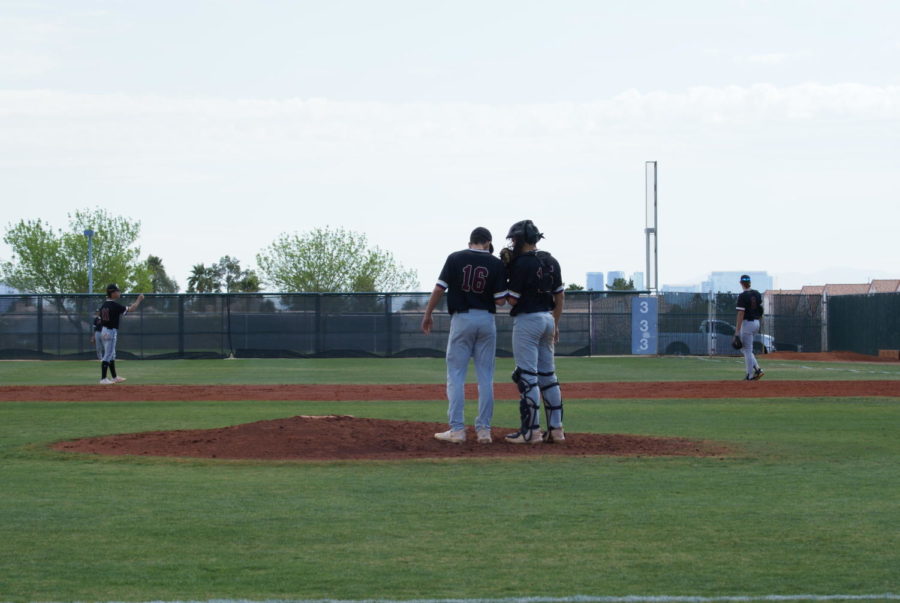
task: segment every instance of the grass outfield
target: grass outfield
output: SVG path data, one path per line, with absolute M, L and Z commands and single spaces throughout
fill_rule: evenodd
M 389 599 L 669 595 L 866 594 L 900 592 L 900 398 L 805 398 L 764 400 L 569 400 L 565 406 L 569 432 L 608 432 L 691 437 L 727 442 L 736 452 L 728 458 L 572 458 L 379 462 L 262 462 L 81 456 L 49 451 L 47 443 L 83 436 L 152 430 L 209 428 L 293 415 L 337 412 L 367 417 L 444 421 L 446 402 L 356 402 L 0 403 L 0 601 L 121 601 L 239 599 Z M 149 361 L 121 363 L 131 382 L 258 383 L 274 375 L 291 374 L 286 382 L 441 382 L 441 360 L 298 361 Z M 740 366 L 727 359 L 720 365 L 697 359 L 559 359 L 562 380 L 710 379 L 730 378 Z M 72 371 L 59 382 L 68 383 L 93 362 L 0 363 L 0 379 L 7 384 L 12 364 L 25 383 L 46 384 L 56 370 Z M 852 378 L 853 373 L 792 365 L 772 377 L 795 378 L 812 369 L 823 378 Z M 517 422 L 517 402 L 498 401 L 494 424 L 513 427 Z M 889 374 L 894 366 L 864 365 Z M 161 380 L 163 370 L 185 381 Z
M 116 367 L 131 383 L 154 384 L 231 384 L 442 383 L 445 378 L 445 361 L 438 358 L 412 359 L 252 359 L 218 360 L 119 360 Z M 744 373 L 743 358 L 716 357 L 567 357 L 557 358 L 558 375 L 562 382 L 626 381 L 741 380 Z M 900 379 L 900 363 L 875 363 L 809 362 L 789 360 L 769 360 L 763 355 L 758 359 L 767 373 L 765 379 L 842 380 L 877 379 Z M 95 383 L 99 378 L 99 362 L 79 360 L 75 361 L 0 361 L 0 385 L 70 385 Z M 499 358 L 496 363 L 497 379 L 505 381 L 514 368 L 513 359 Z M 474 383 L 474 370 L 469 370 L 469 381 Z

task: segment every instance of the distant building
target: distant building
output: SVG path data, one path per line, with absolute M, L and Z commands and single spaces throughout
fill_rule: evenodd
M 625 279 L 625 271 L 610 271 L 607 276 L 606 284 L 607 288 L 611 288 L 616 279 Z
M 726 292 L 737 293 L 742 290 L 739 280 L 741 275 L 746 274 L 751 277 L 752 287 L 760 292 L 764 292 L 773 288 L 773 278 L 764 271 L 718 271 L 716 272 L 711 272 L 708 279 L 701 284 L 701 290 L 705 292 Z
M 635 289 L 640 291 L 645 289 L 644 280 L 644 273 L 640 271 L 633 273 L 632 278 Z
M 701 292 L 700 285 L 664 285 L 660 288 L 662 293 L 697 293 Z
M 586 290 L 602 291 L 605 289 L 604 284 L 604 272 L 588 272 L 586 280 Z

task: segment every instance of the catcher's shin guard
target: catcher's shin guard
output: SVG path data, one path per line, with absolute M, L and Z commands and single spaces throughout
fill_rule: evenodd
M 554 372 L 541 372 L 539 375 L 540 390 L 545 412 L 545 416 L 547 421 L 548 436 L 553 429 L 560 429 L 563 425 L 563 403 L 559 381 L 554 378 Z
M 539 403 L 537 392 L 531 393 L 538 385 L 537 381 L 533 383 L 526 380 L 523 375 L 537 376 L 539 374 L 516 367 L 512 375 L 513 380 L 516 384 L 520 392 L 520 418 L 521 420 L 520 433 L 523 440 L 529 441 L 535 431 L 539 433 L 540 429 L 540 423 L 538 419 Z

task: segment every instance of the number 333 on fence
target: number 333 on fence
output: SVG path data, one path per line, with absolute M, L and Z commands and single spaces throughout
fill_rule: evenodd
M 648 354 L 653 355 L 657 354 L 658 336 L 658 298 L 649 296 L 632 297 L 632 354 L 637 355 Z

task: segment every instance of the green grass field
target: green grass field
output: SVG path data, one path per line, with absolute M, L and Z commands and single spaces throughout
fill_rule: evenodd
M 900 591 L 900 397 L 738 400 L 567 400 L 566 431 L 680 436 L 725 442 L 736 452 L 727 458 L 556 458 L 520 460 L 436 460 L 392 462 L 264 462 L 84 456 L 51 452 L 48 443 L 84 436 L 153 430 L 210 428 L 293 415 L 336 412 L 378 418 L 444 421 L 446 402 L 308 402 L 0 403 L 0 601 L 140 601 L 234 599 L 401 599 L 609 596 L 666 596 L 867 595 Z M 442 383 L 444 366 L 441 359 L 389 360 L 121 361 L 120 372 L 132 383 Z M 557 365 L 564 388 L 566 381 L 700 380 L 739 378 L 741 366 L 737 359 L 562 358 Z M 768 379 L 900 379 L 900 367 L 892 364 L 764 362 Z M 0 382 L 7 384 L 82 384 L 95 382 L 97 362 L 0 362 Z M 494 425 L 512 427 L 518 422 L 517 401 L 497 401 Z M 505 379 L 512 362 L 500 360 L 497 380 Z
M 445 361 L 439 358 L 411 359 L 248 359 L 224 360 L 117 360 L 118 370 L 136 384 L 208 384 L 425 383 L 441 383 L 445 377 Z M 596 358 L 565 357 L 556 359 L 562 382 L 629 381 L 666 381 L 740 379 L 743 375 L 743 359 L 727 357 L 602 357 Z M 790 360 L 769 360 L 760 355 L 760 362 L 767 372 L 766 379 L 841 380 L 876 379 L 900 379 L 900 363 L 873 363 L 806 362 Z M 0 383 L 8 385 L 74 385 L 95 383 L 100 377 L 98 362 L 80 361 L 0 361 Z M 496 370 L 498 380 L 506 380 L 515 367 L 511 358 L 498 358 Z

